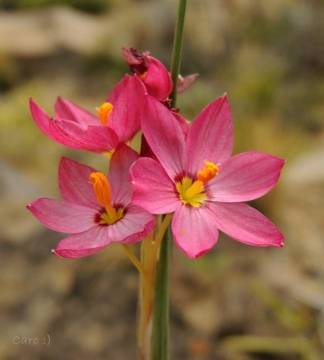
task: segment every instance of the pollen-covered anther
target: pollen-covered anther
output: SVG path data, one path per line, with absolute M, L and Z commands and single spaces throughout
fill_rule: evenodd
M 122 208 L 115 209 L 111 203 L 112 199 L 112 196 L 110 184 L 106 176 L 99 172 L 95 173 L 91 173 L 89 178 L 91 183 L 93 186 L 95 195 L 97 199 L 100 204 L 104 205 L 105 212 L 101 214 L 101 218 L 100 223 L 102 224 L 106 224 L 110 225 L 114 223 L 125 215 Z
M 98 116 L 100 120 L 103 125 L 107 125 L 109 117 L 114 107 L 111 103 L 107 102 L 104 102 L 98 109 L 97 107 L 98 115 Z
M 139 76 L 141 80 L 144 80 L 146 78 L 147 72 L 146 71 L 142 73 L 139 75 Z
M 217 165 L 212 162 L 208 161 L 205 161 L 205 165 L 203 169 L 199 172 L 198 172 L 197 176 L 199 181 L 206 182 L 212 179 L 218 175 L 219 171 L 219 169 Z
M 89 179 L 91 183 L 93 186 L 95 195 L 99 203 L 103 205 L 110 204 L 112 198 L 111 191 L 110 183 L 105 175 L 99 172 L 95 172 L 97 173 L 91 173 Z

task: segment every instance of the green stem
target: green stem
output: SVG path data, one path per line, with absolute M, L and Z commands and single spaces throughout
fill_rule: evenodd
M 165 237 L 165 233 L 172 218 L 172 214 L 167 214 L 161 223 L 160 215 L 157 218 L 157 228 L 146 238 L 142 241 L 141 252 L 141 267 L 137 267 L 144 270 L 140 272 L 138 312 L 138 326 L 137 330 L 138 340 L 138 360 L 151 360 L 152 340 L 152 328 L 155 295 L 156 287 L 156 276 L 160 255 L 161 243 Z M 157 328 L 160 329 L 161 325 L 157 325 Z M 158 305 L 157 310 L 161 306 L 165 305 Z M 130 259 L 134 260 L 132 255 Z
M 160 250 L 160 257 L 157 268 L 155 292 L 155 302 L 153 316 L 152 343 L 152 347 L 151 360 L 169 360 L 169 294 L 168 290 L 169 286 L 169 250 L 170 246 L 169 231 L 164 234 Z
M 178 79 L 180 71 L 180 66 L 182 49 L 184 24 L 187 0 L 179 0 L 178 14 L 175 33 L 173 47 L 171 67 L 171 76 L 173 83 L 173 90 L 170 96 L 172 103 L 171 102 L 172 107 L 176 107 L 177 94 L 178 84 Z
M 152 345 L 151 360 L 169 360 L 169 276 L 169 259 L 171 231 L 169 227 L 167 232 L 164 233 L 163 239 L 161 244 L 159 262 L 158 260 L 155 287 L 155 301 L 153 313 Z M 184 23 L 186 7 L 186 0 L 179 0 L 178 13 L 174 39 L 171 68 L 171 75 L 173 83 L 173 90 L 170 96 L 172 108 L 176 106 L 178 82 L 180 67 L 183 38 Z

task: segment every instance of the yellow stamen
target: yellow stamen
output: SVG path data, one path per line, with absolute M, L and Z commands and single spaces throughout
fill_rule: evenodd
M 193 180 L 187 177 L 184 177 L 181 181 L 176 183 L 176 189 L 178 190 L 180 198 L 181 201 L 186 204 L 189 204 L 194 207 L 199 207 L 204 201 L 207 197 L 206 193 L 204 191 L 204 187 L 203 182 L 198 180 L 194 182 L 193 181 Z
M 112 111 L 114 106 L 110 103 L 109 102 L 105 102 L 97 109 L 98 111 L 98 116 L 100 120 L 103 125 L 107 125 L 109 117 Z
M 209 161 L 205 161 L 205 165 L 202 171 L 198 172 L 196 181 L 188 177 L 184 177 L 180 181 L 176 183 L 176 188 L 179 194 L 180 199 L 184 204 L 188 204 L 194 207 L 199 207 L 207 199 L 207 195 L 205 191 L 205 183 L 217 176 L 219 169 L 217 165 Z
M 212 162 L 208 161 L 205 161 L 205 165 L 202 171 L 198 172 L 197 177 L 198 175 L 198 180 L 202 182 L 206 182 L 212 179 L 216 176 L 218 175 L 219 169 L 217 165 Z
M 106 223 L 110 225 L 114 223 L 122 217 L 123 217 L 123 209 L 117 209 L 117 210 L 110 204 L 106 204 L 105 207 L 106 212 L 104 212 L 101 216 L 100 224 L 104 224 Z
M 199 180 L 197 180 L 185 191 L 184 196 L 186 198 L 191 198 L 200 193 L 203 191 L 203 182 Z
M 97 199 L 100 204 L 104 205 L 106 211 L 102 215 L 101 213 L 101 217 L 100 224 L 107 224 L 111 225 L 124 216 L 123 209 L 121 208 L 114 208 L 111 204 L 112 197 L 110 184 L 108 180 L 105 175 L 99 172 L 91 173 L 89 178 L 91 183 L 93 186 L 95 195 Z

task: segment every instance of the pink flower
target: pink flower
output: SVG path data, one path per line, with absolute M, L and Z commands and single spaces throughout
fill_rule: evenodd
M 119 142 L 129 142 L 136 134 L 140 129 L 140 116 L 145 88 L 137 76 L 125 76 L 123 80 L 115 87 L 105 103 L 98 110 L 98 117 L 69 101 L 59 97 L 55 105 L 56 118 L 52 118 L 31 99 L 30 104 L 31 113 L 36 123 L 43 133 L 55 141 L 63 145 L 76 149 L 86 150 L 98 153 L 110 153 L 118 146 Z
M 145 52 L 142 54 L 138 54 L 136 48 L 132 47 L 128 50 L 122 47 L 123 54 L 127 63 L 130 67 L 131 71 L 139 76 L 143 82 L 147 90 L 148 94 L 162 101 L 168 98 L 168 97 L 172 91 L 173 85 L 171 77 L 168 71 L 165 67 L 160 61 L 155 58 L 151 56 L 149 52 Z
M 241 202 L 255 199 L 265 194 L 272 189 L 278 180 L 284 160 L 261 152 L 247 152 L 231 157 L 233 145 L 233 128 L 230 108 L 226 95 L 209 104 L 193 122 L 186 136 L 168 109 L 150 96 L 146 96 L 143 109 L 142 128 L 147 141 L 157 159 L 149 158 L 141 158 L 134 163 L 130 171 L 131 183 L 134 189 L 133 202 L 154 214 L 164 214 L 174 212 L 172 223 L 172 232 L 175 240 L 180 249 L 191 258 L 199 257 L 211 249 L 217 241 L 219 229 L 238 241 L 255 246 L 283 246 L 283 235 L 263 214 Z
M 60 241 L 53 253 L 66 258 L 75 258 L 90 255 L 104 248 L 113 242 L 127 244 L 137 242 L 146 237 L 152 230 L 155 224 L 155 218 L 146 211 L 131 203 L 132 189 L 128 182 L 128 176 L 129 168 L 134 161 L 138 159 L 139 155 L 126 145 L 120 144 L 112 156 L 108 175 L 108 179 L 102 174 L 90 167 L 65 158 L 61 160 L 59 170 L 59 186 L 63 200 L 44 198 L 38 199 L 27 206 L 34 216 L 46 226 L 56 231 L 73 234 Z

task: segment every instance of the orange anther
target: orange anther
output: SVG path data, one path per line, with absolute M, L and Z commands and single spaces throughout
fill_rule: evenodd
M 108 102 L 104 102 L 97 110 L 98 110 L 98 116 L 100 120 L 103 125 L 107 125 L 109 117 L 113 109 L 113 105 L 112 104 Z
M 99 203 L 103 205 L 110 204 L 112 198 L 111 191 L 110 183 L 105 175 L 99 172 L 95 172 L 97 173 L 91 173 L 89 179 L 91 183 L 93 186 L 95 195 Z
M 218 174 L 219 170 L 218 166 L 212 162 L 208 161 L 205 161 L 205 165 L 202 171 L 198 172 L 197 177 L 198 175 L 198 180 L 203 181 L 201 182 L 206 182 L 214 178 Z

